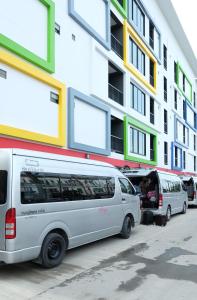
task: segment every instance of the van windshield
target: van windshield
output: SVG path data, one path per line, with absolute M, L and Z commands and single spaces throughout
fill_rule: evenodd
M 0 170 L 0 205 L 5 203 L 6 202 L 7 190 L 7 172 L 8 171 Z

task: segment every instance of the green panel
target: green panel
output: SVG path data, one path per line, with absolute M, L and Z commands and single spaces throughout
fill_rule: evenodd
M 176 74 L 177 72 L 176 77 L 177 81 L 176 82 L 179 89 L 183 96 L 187 98 L 191 103 L 192 101 L 192 96 L 193 98 L 192 91 L 192 84 L 191 82 L 183 70 L 183 69 L 178 61 L 177 66 L 177 70 Z M 185 94 L 185 93 L 182 89 L 180 85 L 180 72 L 182 72 L 185 76 L 185 77 L 191 88 L 190 95 L 190 99 L 188 99 L 188 98 Z
M 53 1 L 49 0 L 37 0 L 39 1 L 44 5 L 45 5 L 48 11 L 48 23 L 47 44 L 47 61 L 42 58 L 41 58 L 32 52 L 25 48 L 19 44 L 8 38 L 4 35 L 0 33 L 0 46 L 1 46 L 13 52 L 23 58 L 36 65 L 49 72 L 50 73 L 54 73 L 55 69 L 55 28 L 54 30 L 55 24 L 55 5 Z
M 158 139 L 158 135 L 156 131 L 149 127 L 145 125 L 139 121 L 133 118 L 130 118 L 126 116 L 124 118 L 124 156 L 125 160 L 133 161 L 135 162 L 147 164 L 152 165 L 157 165 L 157 151 Z M 154 156 L 154 161 L 141 158 L 129 155 L 128 137 L 129 131 L 128 132 L 129 125 L 133 126 L 144 131 L 145 132 L 154 136 L 154 152 L 155 158 Z
M 117 1 L 119 0 L 111 0 L 112 3 L 121 15 L 125 18 L 127 18 L 127 0 L 123 0 L 123 6 L 121 6 L 119 2 Z

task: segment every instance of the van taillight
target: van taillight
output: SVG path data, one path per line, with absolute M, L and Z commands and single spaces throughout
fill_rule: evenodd
M 163 205 L 163 195 L 161 194 L 159 194 L 159 207 L 162 207 Z
M 16 209 L 14 208 L 10 208 L 12 209 L 7 210 L 5 220 L 5 238 L 8 239 L 14 239 L 16 236 Z

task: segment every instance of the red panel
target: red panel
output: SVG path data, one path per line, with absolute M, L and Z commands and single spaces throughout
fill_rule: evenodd
M 68 150 L 52 146 L 48 146 L 19 140 L 15 139 L 0 137 L 0 148 L 17 148 L 45 152 L 50 153 L 76 157 L 81 158 L 87 158 L 87 153 L 75 151 L 73 150 Z M 109 157 L 93 154 L 89 154 L 89 159 L 95 160 L 108 163 L 113 165 L 117 167 L 123 167 L 127 166 L 131 168 L 152 168 L 152 166 L 150 165 L 121 160 Z M 182 172 L 174 170 L 157 167 L 154 167 L 157 169 L 163 171 L 170 172 L 175 174 L 196 175 L 193 173 L 187 172 Z

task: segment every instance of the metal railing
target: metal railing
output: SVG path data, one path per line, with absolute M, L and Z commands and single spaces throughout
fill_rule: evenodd
M 150 83 L 154 88 L 154 78 L 151 74 L 150 77 Z
M 114 152 L 118 153 L 123 154 L 123 138 L 120 138 L 116 136 L 112 135 L 111 136 L 111 148 L 112 152 Z
M 167 71 L 167 58 L 164 58 L 163 64 L 164 62 L 164 67 Z
M 154 39 L 152 39 L 149 35 L 149 44 L 152 48 L 153 50 L 154 48 Z
M 114 52 L 122 59 L 123 59 L 123 46 L 121 42 L 112 34 L 111 35 L 111 47 Z
M 122 105 L 123 105 L 123 92 L 122 92 L 118 89 L 109 83 L 108 86 L 108 92 L 109 98 Z
M 151 113 L 150 111 L 150 123 L 154 124 L 155 122 L 155 118 L 154 113 Z
M 167 92 L 168 91 L 164 90 L 164 99 L 166 103 L 167 101 Z
M 154 161 L 154 149 L 150 149 L 150 160 L 153 161 Z

